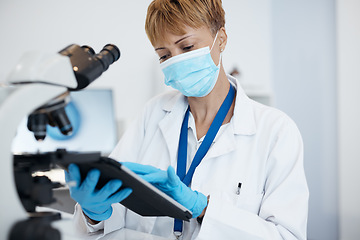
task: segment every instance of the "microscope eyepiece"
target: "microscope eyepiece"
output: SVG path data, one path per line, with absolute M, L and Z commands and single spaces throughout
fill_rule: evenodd
M 69 90 L 78 90 L 82 89 L 86 87 L 92 82 L 96 79 L 105 71 L 109 68 L 109 66 L 120 58 L 120 50 L 116 46 L 112 44 L 108 44 L 104 46 L 102 50 L 97 54 L 95 52 L 92 48 L 86 45 L 80 47 L 79 45 L 73 44 L 62 50 L 59 53 L 70 58 L 78 84 L 78 86 L 74 89 Z
M 120 55 L 120 51 L 115 45 L 111 44 L 108 44 L 104 46 L 104 47 L 100 52 L 100 53 L 95 55 L 96 58 L 102 63 L 104 67 L 104 71 L 108 69 L 108 68 L 111 64 L 119 59 Z

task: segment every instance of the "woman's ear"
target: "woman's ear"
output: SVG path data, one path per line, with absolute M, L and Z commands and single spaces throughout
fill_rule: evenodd
M 227 36 L 226 32 L 225 27 L 221 27 L 219 30 L 218 37 L 219 35 L 220 45 L 220 50 L 222 53 L 225 49 L 227 42 Z

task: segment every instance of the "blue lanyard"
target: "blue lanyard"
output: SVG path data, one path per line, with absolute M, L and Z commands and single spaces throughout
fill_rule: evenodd
M 187 153 L 188 133 L 188 124 L 189 112 L 190 108 L 187 109 L 182 125 L 180 135 L 178 153 L 177 170 L 177 174 L 182 181 L 186 186 L 189 186 L 196 168 L 200 163 L 208 151 L 227 114 L 232 104 L 234 98 L 235 92 L 234 88 L 230 83 L 230 88 L 228 93 L 226 97 L 216 115 L 202 143 L 196 153 L 189 169 L 187 173 L 186 172 Z M 174 227 L 174 232 L 182 232 L 183 221 L 175 218 Z

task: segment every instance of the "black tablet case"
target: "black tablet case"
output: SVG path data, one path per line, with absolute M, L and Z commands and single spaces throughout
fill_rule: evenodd
M 140 177 L 128 169 L 119 162 L 110 158 L 104 157 L 100 157 L 100 153 L 94 157 L 94 154 L 66 153 L 72 157 L 55 160 L 56 164 L 66 169 L 70 163 L 74 163 L 79 166 L 82 180 L 84 180 L 89 170 L 95 168 L 101 170 L 101 175 L 96 188 L 99 189 L 107 183 L 111 179 L 120 179 L 123 183 L 122 187 L 118 190 L 128 187 L 133 190 L 129 197 L 120 202 L 123 205 L 134 212 L 142 216 L 167 216 L 183 220 L 188 221 L 192 218 L 192 213 L 187 209 Z

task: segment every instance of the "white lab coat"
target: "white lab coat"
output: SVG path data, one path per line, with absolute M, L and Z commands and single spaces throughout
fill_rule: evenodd
M 301 136 L 294 122 L 284 113 L 275 109 L 258 103 L 248 98 L 236 79 L 228 76 L 230 81 L 237 89 L 234 114 L 230 122 L 215 139 L 213 145 L 196 170 L 192 179 L 191 188 L 211 197 L 201 226 L 195 219 L 184 225 L 184 239 L 267 239 L 271 240 L 280 239 L 306 239 L 306 231 L 308 208 L 308 190 L 303 167 L 303 146 Z M 177 153 L 181 125 L 188 104 L 186 98 L 176 90 L 154 98 L 149 102 L 141 116 L 127 131 L 110 156 L 119 161 L 132 161 L 152 165 L 165 170 L 170 165 L 176 169 Z M 81 227 L 91 232 L 103 227 L 105 234 L 114 230 L 124 227 L 165 237 L 174 238 L 172 231 L 173 227 L 173 219 L 165 217 L 142 217 L 126 209 L 121 204 L 113 204 L 113 215 L 108 219 L 94 227 L 84 226 L 84 220 L 78 205 L 75 218 Z M 240 195 L 236 194 L 239 181 L 242 183 Z

